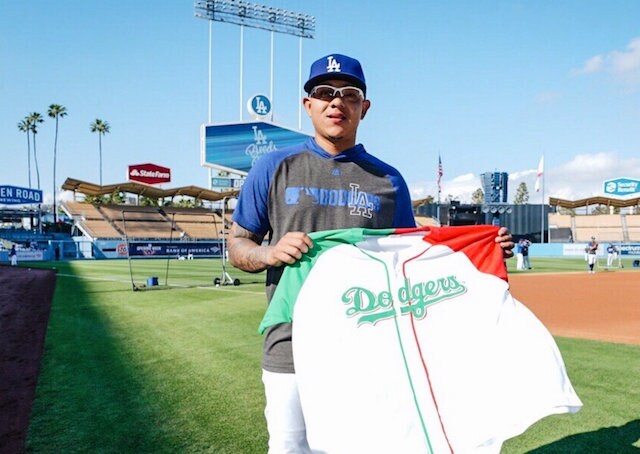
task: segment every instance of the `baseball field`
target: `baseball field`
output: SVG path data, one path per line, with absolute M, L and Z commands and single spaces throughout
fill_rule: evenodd
M 264 404 L 260 379 L 261 338 L 256 330 L 265 308 L 263 274 L 250 275 L 230 268 L 229 273 L 243 283 L 239 286 L 212 286 L 212 279 L 222 274 L 219 260 L 172 261 L 167 273 L 167 262 L 162 260 L 136 261 L 132 268 L 137 284 L 157 275 L 162 285 L 167 275 L 171 287 L 157 286 L 133 292 L 128 264 L 124 261 L 91 261 L 57 263 L 57 280 L 28 437 L 27 452 L 34 453 L 261 453 L 266 452 L 266 429 L 262 413 Z M 585 406 L 578 414 L 549 416 L 505 444 L 503 453 L 633 453 L 640 451 L 640 271 L 626 263 L 625 269 L 587 274 L 584 261 L 576 259 L 532 259 L 534 270 L 510 273 L 512 294 L 535 312 L 555 336 L 575 388 Z M 41 268 L 49 264 L 22 264 Z

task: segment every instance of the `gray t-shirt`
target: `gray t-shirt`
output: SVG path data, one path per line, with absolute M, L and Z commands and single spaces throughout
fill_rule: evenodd
M 293 231 L 311 232 L 355 227 L 370 228 L 391 228 L 414 227 L 415 223 L 408 189 L 404 180 L 397 170 L 367 153 L 362 145 L 358 145 L 334 157 L 318 146 L 314 139 L 310 139 L 303 144 L 271 153 L 260 159 L 249 174 L 240 194 L 233 218 L 241 227 L 260 235 L 269 234 L 271 244 L 275 244 L 287 233 Z M 266 331 L 262 366 L 265 370 L 282 373 L 294 373 L 294 368 L 291 347 L 291 324 L 284 323 L 271 327 Z M 269 301 L 282 274 L 282 267 L 267 269 L 267 296 Z

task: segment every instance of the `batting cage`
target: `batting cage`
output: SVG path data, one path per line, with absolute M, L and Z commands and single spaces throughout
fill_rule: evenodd
M 231 277 L 227 271 L 226 248 L 226 237 L 230 221 L 226 218 L 225 214 L 215 211 L 173 208 L 141 207 L 127 207 L 108 213 L 115 226 L 124 233 L 126 244 L 126 253 L 132 290 L 164 289 L 172 287 L 191 287 L 225 285 L 230 284 L 239 285 L 240 281 Z
M 597 267 L 604 270 L 614 270 L 623 268 L 622 257 L 622 251 L 624 247 L 624 242 L 620 241 L 613 241 L 609 242 L 600 243 L 601 250 L 598 251 Z

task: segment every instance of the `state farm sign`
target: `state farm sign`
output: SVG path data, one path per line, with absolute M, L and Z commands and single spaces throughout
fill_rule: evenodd
M 149 184 L 156 184 L 170 182 L 171 180 L 171 172 L 169 168 L 164 167 L 149 163 L 144 164 L 132 165 L 128 165 L 128 180 Z

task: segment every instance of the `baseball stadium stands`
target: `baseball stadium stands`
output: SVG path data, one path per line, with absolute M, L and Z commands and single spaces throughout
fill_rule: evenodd
M 189 209 L 172 207 L 164 209 L 166 215 L 172 219 L 177 227 L 189 238 L 199 238 L 216 239 L 221 238 L 224 230 L 228 225 L 224 223 L 221 215 L 204 209 Z
M 624 218 L 626 226 L 626 230 L 628 234 L 628 241 L 633 242 L 640 242 L 640 215 L 628 215 Z
M 87 203 L 70 201 L 68 202 L 63 202 L 61 206 L 71 219 L 73 219 L 79 229 L 88 236 L 92 238 L 119 238 L 123 237 L 123 233 L 119 231 L 110 223 L 106 220 L 104 215 L 97 206 Z
M 79 230 L 92 239 L 120 239 L 126 237 L 138 239 L 179 239 L 186 238 L 194 240 L 215 239 L 221 238 L 224 230 L 222 218 L 220 214 L 201 208 L 156 207 L 146 206 L 116 205 L 105 205 L 95 206 L 91 204 L 82 202 L 63 202 L 62 207 L 73 220 Z
M 622 241 L 624 238 L 624 234 L 620 215 L 587 215 L 583 216 L 574 216 L 575 226 L 575 237 L 576 241 L 589 241 L 592 235 L 601 241 Z
M 153 207 L 118 205 L 104 205 L 99 208 L 104 215 L 107 221 L 113 225 L 117 230 L 122 232 L 130 238 L 151 239 L 160 239 L 177 238 L 179 234 L 166 217 L 161 213 L 157 207 Z
M 417 227 L 434 226 L 439 227 L 440 225 L 439 221 L 435 218 L 430 216 L 419 215 L 415 215 L 415 219 Z
M 552 230 L 565 231 L 569 229 L 571 233 L 571 238 L 576 242 L 588 242 L 592 236 L 597 238 L 600 241 L 625 242 L 635 242 L 640 241 L 640 215 L 621 214 L 597 215 L 574 215 L 553 213 L 549 215 L 549 225 L 552 226 Z

